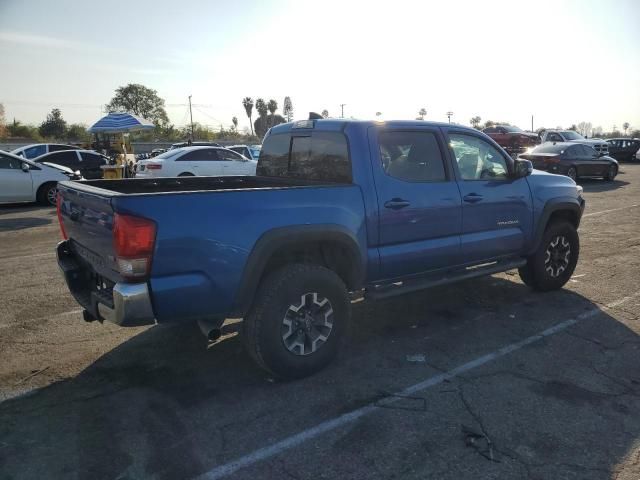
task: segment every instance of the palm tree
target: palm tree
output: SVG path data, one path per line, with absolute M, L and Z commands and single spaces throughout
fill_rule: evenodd
M 242 102 L 250 122 L 251 132 L 253 136 L 254 134 L 252 118 L 252 112 L 254 105 L 253 99 L 250 97 L 245 97 Z
M 235 115 L 232 119 L 233 126 L 235 131 L 237 131 L 238 127 L 238 119 Z
M 325 119 L 329 117 L 329 113 L 327 109 L 324 109 L 321 114 L 324 119 L 325 117 Z
M 629 122 L 624 122 L 622 126 L 623 126 L 623 128 L 625 136 L 627 135 L 627 130 L 628 130 L 630 126 Z
M 263 117 L 267 115 L 268 109 L 266 102 L 261 98 L 257 98 L 255 105 L 256 109 L 257 110 L 260 117 Z
M 267 105 L 268 110 L 271 115 L 270 118 L 270 126 L 273 126 L 273 122 L 275 115 L 275 113 L 278 108 L 278 104 L 275 100 L 271 99 L 270 99 Z
M 420 120 L 424 120 L 425 116 L 427 115 L 427 111 L 424 107 L 419 110 L 419 118 Z
M 471 118 L 470 122 L 473 127 L 477 129 L 478 129 L 481 121 L 481 117 L 479 116 L 475 116 Z

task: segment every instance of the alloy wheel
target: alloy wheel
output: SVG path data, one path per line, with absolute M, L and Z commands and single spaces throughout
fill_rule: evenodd
M 551 240 L 545 252 L 545 271 L 553 278 L 557 278 L 566 270 L 569 265 L 570 260 L 571 248 L 570 244 L 564 235 L 558 235 Z
M 333 309 L 329 300 L 315 292 L 302 294 L 299 304 L 291 304 L 288 308 L 282 323 L 282 340 L 286 348 L 293 354 L 304 356 L 314 353 L 326 343 L 333 328 Z

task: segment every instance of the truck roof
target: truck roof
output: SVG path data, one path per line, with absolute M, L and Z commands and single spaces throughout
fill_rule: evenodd
M 386 121 L 378 120 L 331 119 L 318 119 L 316 120 L 301 120 L 277 125 L 271 128 L 271 133 L 285 133 L 298 128 L 302 129 L 306 128 L 318 130 L 323 130 L 334 131 L 343 130 L 348 124 L 355 124 L 363 126 L 370 126 L 385 125 L 393 127 L 416 127 L 420 126 L 447 127 L 455 126 L 457 128 L 478 132 L 473 128 L 457 124 L 451 124 L 444 122 L 435 122 L 419 120 L 390 120 Z

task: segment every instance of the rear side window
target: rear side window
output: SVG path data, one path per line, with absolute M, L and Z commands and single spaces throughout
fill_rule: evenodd
M 85 166 L 100 166 L 105 163 L 104 159 L 101 155 L 85 152 L 80 152 L 83 162 L 85 162 Z
M 257 176 L 281 176 L 339 183 L 350 183 L 352 179 L 351 165 L 346 137 L 340 132 L 327 132 L 315 131 L 309 136 L 292 136 L 288 134 L 271 135 L 267 137 L 261 150 L 257 170 Z
M 189 152 L 177 159 L 177 161 L 217 161 L 220 159 L 218 154 L 218 150 L 212 148 L 207 149 L 200 149 L 194 150 Z
M 74 169 L 78 168 L 79 162 L 76 151 L 64 151 L 62 152 L 58 152 L 48 155 L 48 156 L 38 160 L 39 161 L 46 161 L 52 163 L 58 164 L 64 166 Z
M 24 154 L 25 158 L 30 159 L 32 159 L 42 155 L 46 153 L 46 145 L 42 144 L 43 145 L 38 145 L 28 148 L 24 150 Z
M 383 168 L 388 175 L 409 182 L 434 182 L 446 180 L 443 158 L 434 133 L 430 132 L 417 132 L 387 131 L 381 133 L 379 137 L 380 154 Z

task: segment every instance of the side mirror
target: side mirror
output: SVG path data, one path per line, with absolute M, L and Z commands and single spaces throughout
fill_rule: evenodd
M 21 163 L 21 168 L 23 172 L 29 172 L 30 168 L 30 165 L 28 163 L 24 162 Z
M 528 160 L 520 159 L 516 159 L 514 162 L 514 178 L 522 178 L 528 176 L 532 173 L 533 169 L 532 163 Z

